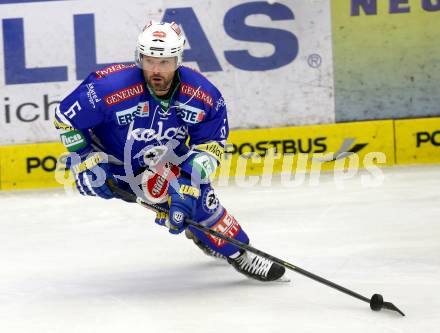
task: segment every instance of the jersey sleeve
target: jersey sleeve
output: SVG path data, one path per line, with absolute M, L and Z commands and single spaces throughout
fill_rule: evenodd
M 205 120 L 193 126 L 189 127 L 188 132 L 190 137 L 189 144 L 191 149 L 188 159 L 183 163 L 181 167 L 185 172 L 190 173 L 194 176 L 194 170 L 202 183 L 204 183 L 208 181 L 210 175 L 214 173 L 216 169 L 220 164 L 223 157 L 226 142 L 229 132 L 227 113 L 227 109 L 223 98 L 221 95 L 214 104 L 210 112 Z
M 91 168 L 107 158 L 101 152 L 97 152 L 93 149 L 90 129 L 102 123 L 105 118 L 101 105 L 102 101 L 99 96 L 94 81 L 94 75 L 92 72 L 75 90 L 62 100 L 55 110 L 54 124 L 59 134 L 62 143 L 70 153 L 66 161 L 66 167 L 70 168 L 74 173 L 79 173 Z
M 93 80 L 94 76 L 92 73 L 88 78 L 81 83 L 74 91 L 64 98 L 56 109 L 55 114 L 54 124 L 58 131 L 62 142 L 68 151 L 80 153 L 86 151 L 90 152 L 91 150 L 89 129 L 98 125 L 104 121 L 104 114 L 101 109 L 101 100 L 98 95 L 94 81 Z

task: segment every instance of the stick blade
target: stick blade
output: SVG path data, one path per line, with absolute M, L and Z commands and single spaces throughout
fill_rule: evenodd
M 397 312 L 403 316 L 405 316 L 405 314 L 398 308 L 392 303 L 388 302 L 384 302 L 383 297 L 382 295 L 378 294 L 374 294 L 371 299 L 370 302 L 370 308 L 374 311 L 379 311 L 383 309 L 384 308 L 393 311 Z
M 400 315 L 405 316 L 405 314 L 398 308 L 392 303 L 388 302 L 384 302 L 383 308 L 384 307 L 386 309 L 398 312 Z

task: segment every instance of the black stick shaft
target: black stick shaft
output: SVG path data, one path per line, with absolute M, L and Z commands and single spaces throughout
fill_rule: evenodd
M 292 264 L 253 247 L 247 244 L 241 242 L 202 225 L 190 219 L 186 219 L 185 222 L 195 228 L 203 232 L 208 233 L 223 240 L 233 244 L 241 249 L 246 250 L 270 260 L 279 264 L 289 269 L 316 281 L 333 288 L 339 291 L 370 304 L 370 299 L 335 283 L 310 272 Z M 108 183 L 113 192 L 128 200 L 138 203 L 147 208 L 154 210 L 168 213 L 168 210 L 160 206 L 148 203 L 137 199 L 135 195 L 127 192 L 110 183 Z
M 220 233 L 205 226 L 201 225 L 194 221 L 189 219 L 185 219 L 185 222 L 198 230 L 212 235 L 237 246 L 238 248 L 243 249 L 270 260 L 279 264 L 286 268 L 296 272 L 348 295 L 370 304 L 372 310 L 378 310 L 385 308 L 399 313 L 404 316 L 403 312 L 398 309 L 394 304 L 387 302 L 383 302 L 382 295 L 375 295 L 370 299 L 353 291 L 301 268 L 271 255 L 265 252 Z M 138 198 L 133 194 L 121 189 L 108 180 L 107 184 L 113 192 L 122 198 L 127 201 L 137 202 L 144 207 L 157 212 L 164 212 L 168 214 L 169 210 L 157 205 L 148 203 Z M 375 296 L 380 296 L 380 300 L 374 300 Z
M 246 250 L 270 260 L 279 264 L 287 268 L 323 284 L 363 301 L 370 304 L 370 299 L 328 280 L 310 272 L 292 264 L 251 246 L 229 237 L 216 231 L 199 224 L 197 222 L 187 219 L 186 218 L 186 223 L 199 230 L 203 232 L 208 233 L 228 242 L 233 244 L 240 248 Z

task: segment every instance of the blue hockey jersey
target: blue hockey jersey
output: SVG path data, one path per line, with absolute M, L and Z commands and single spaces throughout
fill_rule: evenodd
M 90 74 L 77 88 L 60 103 L 56 110 L 54 123 L 60 134 L 61 140 L 68 150 L 81 158 L 77 163 L 70 161 L 68 166 L 77 174 L 101 162 L 101 152 L 106 154 L 112 173 L 116 170 L 127 174 L 127 166 L 131 175 L 136 175 L 145 169 L 144 174 L 148 174 L 150 167 L 155 165 L 158 159 L 171 161 L 171 165 L 158 163 L 162 169 L 161 177 L 166 178 L 166 173 L 170 170 L 177 175 L 181 171 L 191 174 L 195 165 L 199 165 L 201 178 L 208 178 L 221 161 L 229 131 L 225 101 L 215 86 L 201 74 L 182 65 L 177 71 L 178 84 L 168 100 L 159 99 L 145 82 L 142 71 L 134 65 L 115 64 Z M 201 182 L 200 187 L 200 195 L 197 200 L 194 219 L 215 230 L 245 243 L 249 243 L 248 237 L 236 220 L 223 208 L 209 182 Z M 240 250 L 235 246 L 205 234 L 194 228 L 189 228 L 202 243 L 225 256 L 230 256 Z M 161 199 L 166 188 L 157 177 L 157 172 L 152 179 L 152 195 L 146 199 Z M 161 185 L 156 197 L 155 185 Z M 179 171 L 173 171 L 178 166 Z
M 221 94 L 215 86 L 201 74 L 189 68 L 182 66 L 177 70 L 178 84 L 169 100 L 160 100 L 145 82 L 142 71 L 134 65 L 114 64 L 90 74 L 77 88 L 60 103 L 55 115 L 55 125 L 60 132 L 61 140 L 69 151 L 84 155 L 94 151 L 108 154 L 109 162 L 129 165 L 134 173 L 146 166 L 160 154 L 171 140 L 175 142 L 173 147 L 177 155 L 187 157 L 200 152 L 209 157 L 207 163 L 202 163 L 206 168 L 202 173 L 210 174 L 222 157 L 226 138 L 229 132 L 225 102 Z

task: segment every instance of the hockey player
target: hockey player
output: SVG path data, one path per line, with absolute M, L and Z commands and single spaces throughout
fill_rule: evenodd
M 237 271 L 257 280 L 270 281 L 279 279 L 285 272 L 284 267 L 257 255 L 241 250 L 233 245 L 189 227 L 185 223 L 186 217 L 247 244 L 250 240 L 239 223 L 220 203 L 210 183 L 210 176 L 220 163 L 228 133 L 227 111 L 223 97 L 216 87 L 201 74 L 182 65 L 182 56 L 186 37 L 177 23 L 150 22 L 138 37 L 134 64 L 115 64 L 92 73 L 68 96 L 60 104 L 55 113 L 55 125 L 66 148 L 72 153 L 67 165 L 74 175 L 76 186 L 81 194 L 109 199 L 115 197 L 106 182 L 110 181 L 123 189 L 131 191 L 146 201 L 166 206 L 169 211 L 168 216 L 157 212 L 156 223 L 168 226 L 170 233 L 177 234 L 187 229 L 186 233 L 205 253 L 225 258 Z

